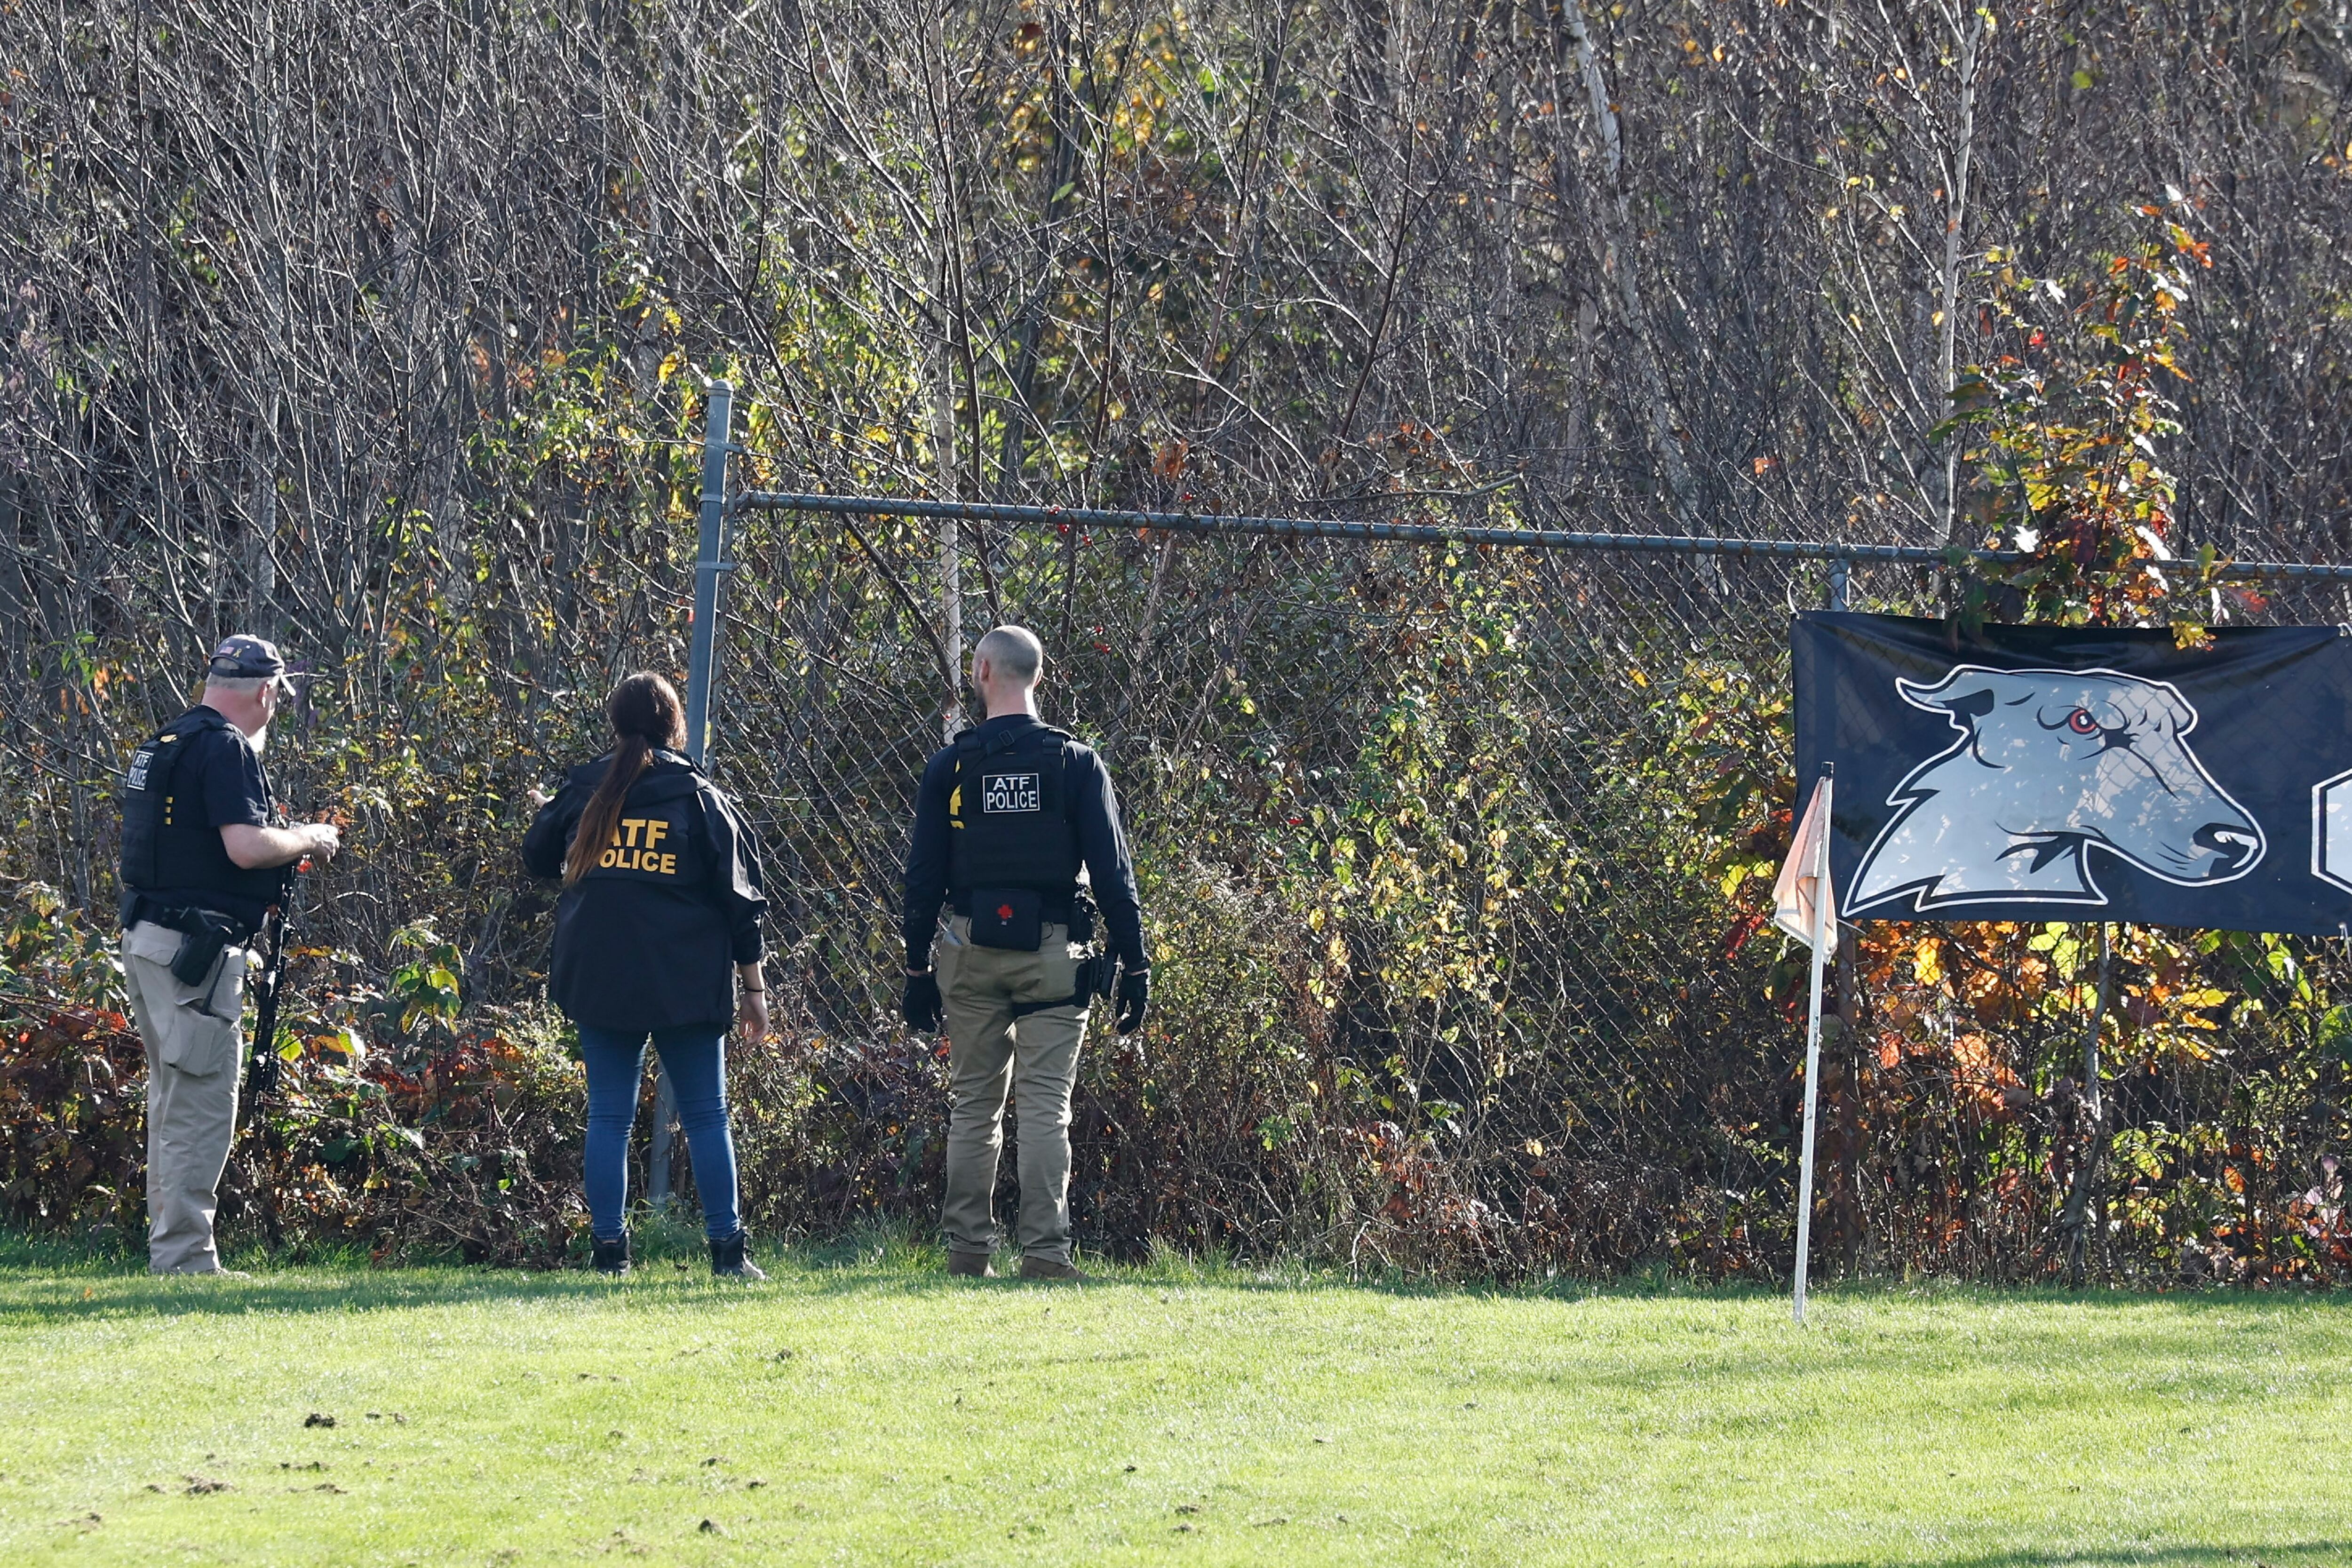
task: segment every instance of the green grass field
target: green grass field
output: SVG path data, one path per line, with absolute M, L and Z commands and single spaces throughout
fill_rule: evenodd
M 1161 1266 L 1084 1289 L 944 1279 L 931 1259 L 888 1245 L 784 1256 L 765 1289 L 724 1288 L 661 1261 L 627 1282 L 465 1270 L 294 1269 L 240 1281 L 153 1281 L 122 1265 L 50 1264 L 18 1250 L 0 1269 L 0 1560 L 9 1563 L 1495 1563 L 1804 1564 L 2352 1563 L 2352 1321 L 2328 1298 L 2064 1296 L 1885 1287 L 1822 1296 L 1801 1333 L 1777 1296 L 1668 1289 L 1456 1293 Z

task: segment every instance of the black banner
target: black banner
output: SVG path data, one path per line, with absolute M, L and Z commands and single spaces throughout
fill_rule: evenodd
M 2352 627 L 2217 628 L 2208 648 L 2180 649 L 2168 630 L 1993 626 L 1955 645 L 1944 621 L 1813 611 L 1792 626 L 1800 797 L 1828 762 L 1835 764 L 1832 869 L 1840 916 L 1855 919 L 2116 920 L 2201 928 L 2338 935 L 2352 922 Z

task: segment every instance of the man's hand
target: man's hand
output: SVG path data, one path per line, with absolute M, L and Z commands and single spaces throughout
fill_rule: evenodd
M 1132 1034 L 1139 1028 L 1148 1012 L 1150 987 L 1149 970 L 1123 969 L 1115 985 L 1116 1033 L 1122 1037 Z
M 902 1016 L 909 1028 L 920 1033 L 935 1033 L 940 1028 L 943 1016 L 943 1002 L 935 973 L 907 975 L 902 1002 Z
M 298 830 L 307 838 L 305 855 L 316 857 L 322 863 L 332 859 L 339 851 L 341 844 L 341 828 L 332 823 L 320 822 L 305 825 Z

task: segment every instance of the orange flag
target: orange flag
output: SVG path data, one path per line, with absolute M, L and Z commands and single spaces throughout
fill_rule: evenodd
M 1836 909 L 1829 875 L 1828 839 L 1832 780 L 1825 776 L 1817 784 L 1798 826 L 1789 856 L 1775 882 L 1773 925 L 1810 945 L 1812 942 L 1817 900 L 1825 901 L 1821 912 L 1823 931 L 1833 943 L 1835 937 Z

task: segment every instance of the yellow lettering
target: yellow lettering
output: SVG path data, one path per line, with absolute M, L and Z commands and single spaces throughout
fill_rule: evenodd
M 672 852 L 660 855 L 659 873 L 669 877 L 676 875 L 676 854 Z
M 646 847 L 649 850 L 656 849 L 663 837 L 667 836 L 670 825 L 664 819 L 648 819 L 646 824 Z
M 626 831 L 626 842 L 629 847 L 636 847 L 639 830 L 646 825 L 645 819 L 621 818 L 621 826 Z
M 599 862 L 601 867 L 610 868 L 615 866 L 619 851 L 615 848 L 608 848 L 602 853 Z

